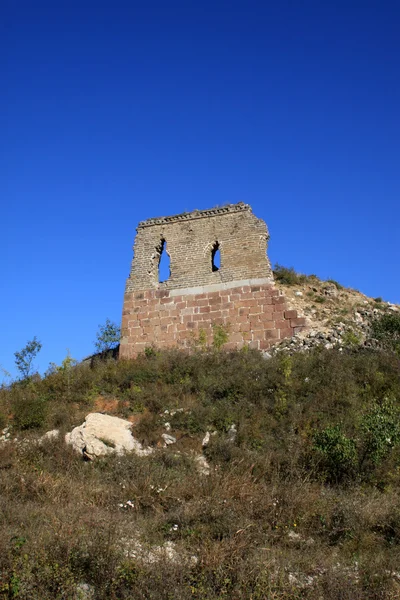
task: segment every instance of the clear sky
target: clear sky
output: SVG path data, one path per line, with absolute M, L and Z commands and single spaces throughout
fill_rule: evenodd
M 336 280 L 372 296 L 400 303 L 399 263 L 400 199 L 400 3 L 395 0 L 275 1 L 230 0 L 170 1 L 2 0 L 0 10 L 0 170 L 1 228 L 0 365 L 13 372 L 14 353 L 36 334 L 44 345 L 37 364 L 43 371 L 50 361 L 60 363 L 68 350 L 78 359 L 92 352 L 97 325 L 108 317 L 119 322 L 125 281 L 129 271 L 135 230 L 139 219 L 242 201 L 250 203 L 256 215 L 267 221 L 271 236 L 269 251 L 271 261 Z

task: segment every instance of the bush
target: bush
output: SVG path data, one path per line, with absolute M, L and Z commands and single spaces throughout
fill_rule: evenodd
M 307 275 L 303 274 L 297 273 L 293 267 L 285 267 L 276 263 L 273 272 L 275 280 L 282 284 L 289 285 L 300 285 L 306 283 L 314 284 L 319 281 L 318 277 L 314 274 Z M 338 286 L 337 282 L 331 282 Z
M 95 347 L 98 353 L 109 351 L 116 348 L 120 342 L 121 332 L 120 327 L 109 319 L 107 318 L 104 325 L 99 325 L 98 331 L 96 335 Z
M 329 481 L 339 482 L 352 475 L 356 469 L 357 461 L 357 455 L 356 446 L 354 440 L 347 438 L 342 432 L 340 426 L 336 425 L 325 429 L 319 432 L 314 435 L 314 448 L 322 455 L 322 468 L 326 476 Z
M 221 325 L 213 325 L 213 343 L 212 341 L 213 346 L 216 350 L 220 350 L 224 344 L 228 342 L 229 338 L 229 327 Z
M 295 271 L 293 267 L 285 267 L 279 264 L 275 264 L 273 272 L 275 280 L 283 284 L 288 285 L 298 285 L 304 282 L 306 278 L 304 275 L 300 275 Z
M 400 413 L 399 406 L 393 401 L 386 399 L 381 403 L 376 403 L 371 410 L 364 415 L 361 422 L 361 430 L 364 435 L 363 445 L 364 447 L 363 460 L 368 459 L 378 465 L 400 441 Z
M 372 322 L 372 334 L 381 344 L 383 348 L 391 350 L 400 355 L 400 314 L 385 314 Z
M 12 404 L 12 408 L 14 417 L 14 422 L 16 427 L 22 430 L 41 428 L 45 423 L 47 412 L 47 406 L 46 401 L 33 390 L 28 387 L 21 389 L 15 398 Z

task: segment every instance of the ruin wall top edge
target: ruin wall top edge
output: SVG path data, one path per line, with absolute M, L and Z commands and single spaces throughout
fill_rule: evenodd
M 252 212 L 251 205 L 240 202 L 242 203 L 225 205 L 225 206 L 202 210 L 196 210 L 191 212 L 183 213 L 176 215 L 152 218 L 139 222 L 138 229 L 162 224 L 168 224 L 174 222 L 179 222 L 211 217 L 225 214 L 229 214 L 246 211 L 248 212 Z

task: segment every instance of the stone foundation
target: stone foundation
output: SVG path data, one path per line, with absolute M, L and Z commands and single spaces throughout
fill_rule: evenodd
M 134 358 L 148 347 L 189 349 L 201 345 L 211 346 L 213 341 L 213 327 L 222 325 L 228 333 L 228 342 L 222 346 L 226 349 L 239 349 L 245 346 L 253 349 L 266 350 L 272 345 L 280 340 L 291 336 L 305 327 L 305 318 L 298 318 L 296 311 L 288 310 L 284 296 L 275 288 L 270 278 L 234 281 L 188 288 L 164 289 L 148 289 L 141 291 L 127 291 L 125 295 L 122 323 L 122 334 L 120 350 L 120 358 L 125 359 Z

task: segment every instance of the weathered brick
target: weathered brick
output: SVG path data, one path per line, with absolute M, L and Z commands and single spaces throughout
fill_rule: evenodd
M 304 326 L 306 325 L 306 319 L 304 318 L 297 318 L 295 319 L 291 319 L 290 322 L 291 327 L 295 327 Z
M 207 306 L 201 306 L 200 309 L 200 313 L 209 313 L 211 311 L 211 307 L 209 305 Z
M 298 317 L 297 310 L 286 310 L 285 312 L 284 310 L 284 315 L 285 319 L 295 319 Z
M 268 339 L 279 339 L 279 331 L 276 329 L 272 329 L 270 330 L 266 330 L 265 333 L 265 338 Z
M 292 337 L 293 333 L 293 329 L 291 328 L 283 328 L 279 330 L 280 335 L 280 339 L 284 339 L 290 337 Z

